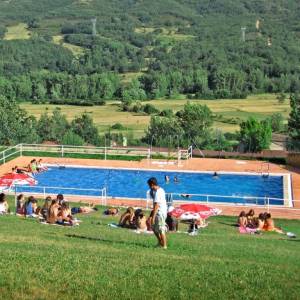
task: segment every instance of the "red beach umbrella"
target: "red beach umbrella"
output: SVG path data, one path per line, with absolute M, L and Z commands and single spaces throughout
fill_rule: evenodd
M 208 205 L 196 204 L 183 204 L 173 210 L 170 214 L 174 217 L 181 220 L 191 220 L 206 219 L 210 217 L 211 216 L 215 216 L 220 214 L 221 210 L 207 206 Z
M 14 185 L 34 185 L 38 182 L 35 179 L 26 174 L 20 174 L 11 173 L 4 175 L 1 177 L 0 178 L 0 187 L 10 187 Z

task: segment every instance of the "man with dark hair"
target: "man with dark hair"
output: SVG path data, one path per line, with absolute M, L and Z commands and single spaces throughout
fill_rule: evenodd
M 167 207 L 165 191 L 159 186 L 156 178 L 151 178 L 147 181 L 150 189 L 149 194 L 153 202 L 153 210 L 151 214 L 151 218 L 150 221 L 153 231 L 156 236 L 158 240 L 158 246 L 164 248 L 162 249 L 167 249 L 166 231 L 166 227 Z

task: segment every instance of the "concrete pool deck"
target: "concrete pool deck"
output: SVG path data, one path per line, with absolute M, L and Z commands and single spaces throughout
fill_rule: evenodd
M 176 161 L 142 160 L 141 162 L 131 161 L 97 160 L 93 159 L 54 158 L 48 158 L 42 157 L 44 163 L 64 165 L 70 165 L 87 166 L 110 168 L 124 168 L 143 169 L 166 170 L 191 171 L 203 172 L 207 171 L 214 172 L 240 172 L 259 173 L 290 174 L 291 176 L 293 199 L 300 200 L 300 170 L 291 167 L 278 165 L 269 163 L 267 172 L 265 168 L 267 163 L 261 161 L 226 159 L 194 158 L 187 161 L 182 161 L 179 167 Z M 271 207 L 270 211 L 274 217 L 289 218 L 300 218 L 300 201 L 293 201 L 294 209 L 282 207 Z M 26 166 L 33 157 L 18 157 L 0 167 L 0 176 L 10 171 L 16 165 L 21 167 Z M 227 215 L 235 215 L 242 210 L 250 208 L 246 206 L 236 205 L 218 205 L 213 205 L 219 208 Z M 146 203 L 141 201 L 134 201 L 126 199 L 108 199 L 108 205 L 134 205 L 136 206 L 140 203 Z M 263 207 L 257 207 L 256 214 L 267 209 Z

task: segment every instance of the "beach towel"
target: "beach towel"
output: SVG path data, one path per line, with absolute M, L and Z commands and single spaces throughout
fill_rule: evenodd
M 257 229 L 250 228 L 241 226 L 239 228 L 239 233 L 242 234 L 253 234 L 257 232 Z
M 134 233 L 139 234 L 146 234 L 151 235 L 155 233 L 153 231 L 143 230 L 133 230 Z
M 108 226 L 114 228 L 122 228 L 122 227 L 115 223 L 109 223 Z

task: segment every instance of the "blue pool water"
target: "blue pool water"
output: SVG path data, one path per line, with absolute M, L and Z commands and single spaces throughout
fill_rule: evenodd
M 108 196 L 116 197 L 135 198 L 146 198 L 147 184 L 147 179 L 154 176 L 158 179 L 159 183 L 167 192 L 180 194 L 173 198 L 177 200 L 184 200 L 181 194 L 197 194 L 231 196 L 235 198 L 210 197 L 208 201 L 217 202 L 223 202 L 246 203 L 241 197 L 247 196 L 252 198 L 247 200 L 247 203 L 262 204 L 263 200 L 258 201 L 255 197 L 265 197 L 283 199 L 283 177 L 279 176 L 274 176 L 264 177 L 257 175 L 220 174 L 218 178 L 213 178 L 212 174 L 202 173 L 174 172 L 142 170 L 125 170 L 90 168 L 82 168 L 68 167 L 64 168 L 52 167 L 46 172 L 36 175 L 38 182 L 38 186 L 93 189 L 101 189 L 106 186 Z M 99 191 L 68 191 L 56 189 L 46 189 L 46 193 L 57 193 L 61 192 L 66 194 L 85 195 L 99 195 Z M 27 187 L 18 187 L 18 192 L 42 192 L 42 189 Z M 197 201 L 206 201 L 206 197 L 200 196 L 192 196 L 188 200 Z M 165 175 L 170 176 L 170 183 L 165 183 Z M 271 201 L 269 203 L 281 205 L 284 203 Z M 173 181 L 176 175 L 179 180 L 178 184 Z

